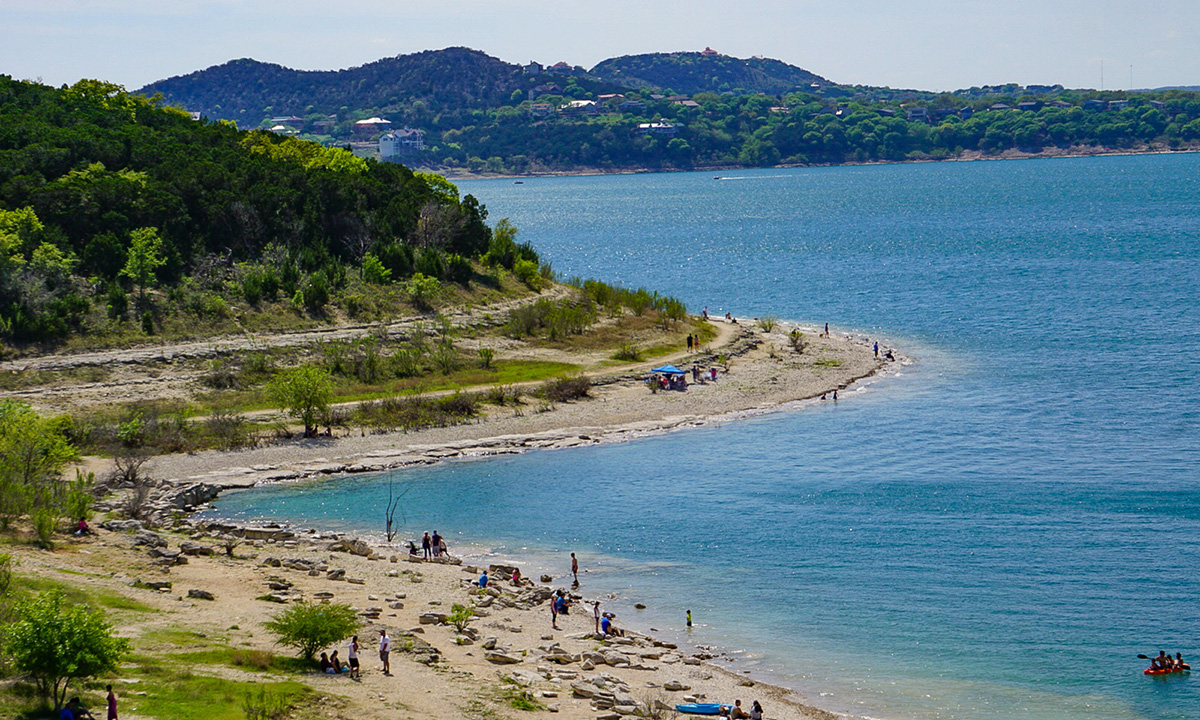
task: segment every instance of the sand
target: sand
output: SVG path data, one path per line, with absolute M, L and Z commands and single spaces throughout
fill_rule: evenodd
M 361 681 L 315 673 L 301 679 L 322 694 L 322 699 L 293 717 L 363 718 L 616 718 L 622 715 L 587 696 L 599 683 L 619 701 L 672 706 L 692 698 L 710 702 L 761 701 L 769 718 L 833 718 L 830 713 L 805 705 L 789 691 L 725 669 L 721 657 L 669 647 L 631 626 L 627 642 L 595 640 L 590 606 L 579 605 L 552 630 L 547 602 L 512 608 L 512 583 L 492 577 L 509 599 L 495 599 L 471 625 L 479 635 L 467 645 L 450 624 L 421 624 L 422 613 L 449 613 L 452 604 L 482 600 L 470 583 L 479 577 L 479 567 L 388 560 L 395 549 L 378 547 L 373 558 L 330 550 L 333 537 L 308 536 L 286 542 L 262 539 L 239 546 L 233 559 L 223 556 L 211 529 L 188 520 L 169 541 L 172 549 L 185 539 L 217 547 L 217 555 L 196 557 L 165 572 L 141 548 L 133 549 L 130 534 L 100 530 L 96 538 L 70 539 L 72 552 L 19 551 L 22 572 L 40 572 L 49 567 L 88 572 L 78 580 L 129 595 L 163 611 L 119 628 L 135 642 L 160 627 L 185 627 L 230 644 L 284 653 L 261 625 L 283 606 L 261 600 L 269 576 L 291 584 L 291 600 L 320 601 L 319 593 L 332 593 L 332 601 L 381 610 L 361 631 L 365 672 Z M 458 457 L 474 457 L 620 441 L 797 407 L 839 390 L 839 402 L 850 402 L 865 380 L 894 371 L 909 361 L 900 355 L 894 363 L 874 357 L 868 338 L 835 332 L 833 338 L 818 337 L 816 328 L 803 328 L 809 345 L 799 354 L 788 345 L 786 323 L 769 333 L 746 326 L 729 324 L 709 354 L 665 358 L 683 368 L 712 365 L 714 354 L 732 354 L 728 367 L 719 366 L 717 381 L 691 385 L 685 392 L 650 392 L 638 371 L 604 377 L 590 399 L 547 407 L 499 408 L 473 424 L 407 433 L 344 436 L 286 443 L 239 452 L 210 452 L 154 458 L 149 472 L 179 488 L 202 483 L 227 489 L 312 476 L 367 472 Z M 344 569 L 346 581 L 270 564 L 267 559 L 324 561 L 330 569 Z M 390 675 L 382 674 L 376 652 L 380 628 L 387 628 L 396 645 Z M 514 710 L 503 695 L 515 685 L 527 689 L 543 709 L 532 711 Z M 118 686 L 123 717 L 138 720 L 136 686 Z M 169 593 L 131 587 L 134 578 L 172 581 Z M 482 643 L 492 637 L 513 664 L 490 661 Z M 436 648 L 436 657 L 402 650 L 414 637 Z M 615 664 L 582 663 L 581 653 L 604 652 Z M 202 666 L 194 670 L 244 678 L 245 671 Z M 192 587 L 212 592 L 214 601 L 188 598 Z M 566 577 L 538 586 L 569 589 Z M 584 601 L 592 599 L 585 579 L 578 591 Z M 560 665 L 549 655 L 576 656 Z M 90 466 L 103 471 L 106 462 L 93 459 Z

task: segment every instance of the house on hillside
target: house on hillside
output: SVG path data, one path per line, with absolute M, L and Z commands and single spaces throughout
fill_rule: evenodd
M 522 66 L 523 73 L 529 75 L 535 75 L 542 74 L 543 70 L 544 70 L 543 65 L 535 61 L 532 61 L 526 65 Z
M 570 74 L 574 68 L 564 61 L 561 61 L 546 68 L 546 72 L 558 74 Z
M 392 123 L 384 119 L 376 117 L 366 119 L 357 121 L 354 125 L 354 133 L 356 137 L 368 138 L 390 130 Z
M 906 119 L 911 122 L 929 122 L 929 117 L 927 109 L 923 107 L 906 108 Z
M 636 100 L 626 100 L 618 105 L 618 109 L 624 112 L 634 113 L 637 112 L 644 112 L 647 107 L 644 102 Z
M 1040 101 L 1027 101 L 1019 103 L 1018 102 L 1017 109 L 1021 111 L 1034 112 L 1038 112 L 1044 107 L 1044 103 Z
M 714 50 L 710 47 L 706 46 L 705 50 L 700 53 L 701 56 L 710 57 L 719 57 L 720 53 Z
M 408 155 L 424 150 L 424 132 L 419 129 L 406 128 L 386 133 L 379 137 L 378 144 L 380 161 L 392 161 L 399 156 Z
M 532 117 L 537 118 L 548 117 L 553 111 L 552 105 L 545 103 L 536 103 L 530 105 L 529 112 Z
M 698 108 L 701 106 L 696 101 L 689 99 L 681 100 L 674 101 L 674 104 L 685 107 L 690 108 Z
M 1129 106 L 1129 100 L 1113 100 L 1108 102 L 1107 110 L 1120 110 L 1125 108 Z
M 271 118 L 268 122 L 272 125 L 283 125 L 298 130 L 302 128 L 305 123 L 305 119 L 292 115 L 294 116 L 288 116 Z
M 560 114 L 569 115 L 596 114 L 598 110 L 596 103 L 590 100 L 571 100 L 559 110 Z
M 667 137 L 672 137 L 676 135 L 678 130 L 678 125 L 665 121 L 659 121 L 650 123 L 639 123 L 634 129 L 632 134 L 637 135 L 655 135 Z
M 1104 100 L 1090 99 L 1084 101 L 1082 105 L 1085 110 L 1096 111 L 1102 111 L 1107 108 L 1107 104 Z

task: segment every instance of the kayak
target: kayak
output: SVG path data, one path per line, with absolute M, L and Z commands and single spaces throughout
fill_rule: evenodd
M 716 715 L 720 713 L 721 703 L 686 703 L 686 704 L 676 704 L 676 711 L 681 713 L 703 715 Z
M 1176 668 L 1148 668 L 1143 671 L 1145 675 L 1166 675 L 1170 674 L 1190 672 L 1190 667 L 1180 667 Z

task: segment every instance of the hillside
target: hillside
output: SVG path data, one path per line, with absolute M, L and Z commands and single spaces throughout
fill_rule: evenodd
M 235 60 L 196 72 L 155 82 L 138 91 L 145 95 L 162 94 L 167 103 L 181 106 L 211 118 L 235 120 L 244 126 L 256 127 L 262 118 L 277 115 L 334 114 L 345 108 L 389 108 L 421 101 L 428 112 L 494 107 L 507 100 L 522 78 L 520 68 L 475 50 L 464 48 L 451 48 L 386 58 L 357 67 L 336 71 L 302 71 L 249 59 Z
M 707 52 L 688 52 L 658 53 L 624 56 L 603 61 L 588 72 L 597 78 L 632 88 L 650 88 L 690 95 L 704 92 L 763 93 L 771 95 L 781 95 L 797 91 L 811 92 L 832 85 L 829 81 L 813 73 L 777 60 L 761 58 L 743 59 Z
M 327 305 L 360 278 L 380 286 L 347 306 L 352 313 L 363 313 L 394 293 L 387 286 L 420 273 L 429 280 L 417 305 L 427 305 L 442 279 L 466 286 L 476 274 L 471 263 L 494 249 L 491 258 L 508 269 L 521 258 L 537 264 L 533 249 L 514 245 L 510 229 L 495 248 L 484 208 L 440 177 L 417 175 L 403 165 L 362 160 L 346 151 L 264 132 L 244 132 L 225 122 L 195 122 L 185 114 L 95 80 L 57 89 L 0 76 L 0 342 L 56 341 L 81 334 L 161 333 L 168 325 L 185 334 L 206 326 L 231 331 L 258 316 L 269 322 L 291 315 L 297 323 L 327 313 Z M 244 303 L 247 314 L 238 319 L 235 309 Z M 275 302 L 290 308 L 282 316 Z

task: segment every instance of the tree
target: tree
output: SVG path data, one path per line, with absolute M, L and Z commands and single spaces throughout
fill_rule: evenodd
M 333 396 L 333 385 L 329 372 L 314 366 L 306 365 L 277 373 L 268 385 L 268 394 L 294 417 L 302 421 L 305 437 L 315 437 L 317 428 L 317 421 L 320 414 L 327 411 Z
M 298 649 L 305 660 L 311 660 L 320 649 L 341 641 L 350 636 L 357 630 L 360 624 L 355 609 L 346 604 L 318 604 L 301 603 L 292 606 L 277 615 L 265 624 L 266 628 L 276 636 L 278 643 Z
M 16 669 L 31 676 L 36 683 L 44 701 L 52 702 L 56 709 L 62 706 L 72 680 L 92 677 L 115 670 L 122 657 L 130 651 L 129 640 L 114 636 L 112 626 L 105 621 L 103 615 L 85 605 L 65 606 L 64 596 L 56 591 L 17 603 L 17 621 L 10 625 L 4 637 L 4 646 Z
M 124 268 L 119 275 L 129 278 L 139 290 L 139 301 L 145 301 L 145 288 L 155 282 L 157 270 L 167 262 L 162 255 L 162 239 L 154 227 L 134 229 L 131 234 L 131 243 Z
M 29 513 L 36 508 L 61 508 L 69 485 L 62 482 L 60 474 L 64 464 L 76 456 L 76 450 L 65 437 L 65 420 L 41 418 L 27 403 L 6 399 L 0 401 L 0 526 L 6 527 L 12 518 Z

